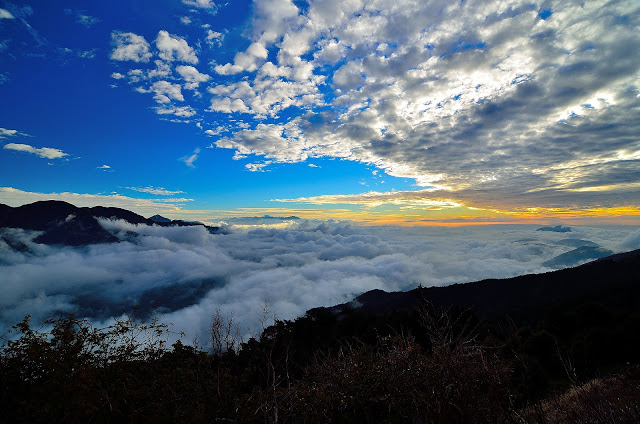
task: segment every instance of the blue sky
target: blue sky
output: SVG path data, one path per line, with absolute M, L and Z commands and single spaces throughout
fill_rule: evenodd
M 208 0 L 64 1 L 0 1 L 0 202 L 15 205 L 52 197 L 81 205 L 106 204 L 124 207 L 148 215 L 159 212 L 172 217 L 207 219 L 263 214 L 346 219 L 377 223 L 460 223 L 601 219 L 634 224 L 640 212 L 640 79 L 640 5 L 635 1 L 586 2 L 360 1 L 297 1 L 281 0 L 217 2 Z

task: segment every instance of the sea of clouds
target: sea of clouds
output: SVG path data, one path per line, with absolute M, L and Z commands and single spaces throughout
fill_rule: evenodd
M 218 309 L 225 315 L 232 314 L 244 337 L 258 334 L 264 321 L 264 308 L 268 308 L 268 318 L 292 319 L 317 306 L 330 306 L 352 300 L 355 296 L 372 289 L 391 291 L 412 289 L 420 285 L 433 286 L 550 271 L 542 263 L 574 248 L 562 241 L 568 239 L 588 240 L 617 253 L 640 248 L 640 231 L 635 227 L 573 227 L 571 232 L 536 231 L 537 226 L 518 225 L 459 227 L 365 227 L 342 222 L 324 222 L 301 220 L 268 221 L 227 226 L 223 234 L 210 234 L 204 226 L 166 227 L 129 224 L 123 221 L 102 220 L 101 224 L 120 239 L 118 243 L 73 247 L 49 246 L 32 242 L 37 233 L 6 228 L 0 242 L 0 334 L 30 313 L 35 324 L 53 316 L 73 312 L 99 325 L 106 325 L 136 307 L 142 315 L 154 312 L 163 322 L 172 323 L 174 331 L 183 331 L 187 342 L 197 339 L 202 346 L 209 343 L 208 331 L 213 313 Z M 22 240 L 28 249 L 12 249 L 6 240 Z

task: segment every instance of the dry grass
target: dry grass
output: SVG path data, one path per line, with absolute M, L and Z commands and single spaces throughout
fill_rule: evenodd
M 577 385 L 564 394 L 552 396 L 544 401 L 517 414 L 517 421 L 523 423 L 568 424 L 593 424 L 640 423 L 640 371 L 637 367 L 622 374 L 611 377 L 593 380 L 581 385 Z

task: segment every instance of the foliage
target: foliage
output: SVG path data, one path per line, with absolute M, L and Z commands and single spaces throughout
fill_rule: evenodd
M 508 319 L 481 321 L 470 311 L 424 305 L 419 310 L 377 314 L 351 310 L 338 316 L 326 309 L 315 309 L 294 321 L 276 321 L 257 338 L 241 342 L 232 317 L 214 313 L 211 326 L 212 352 L 178 342 L 168 347 L 169 328 L 155 320 L 144 324 L 127 317 L 101 329 L 73 316 L 49 321 L 40 329 L 32 328 L 29 317 L 15 326 L 0 348 L 0 422 L 14 423 L 61 422 L 124 422 L 387 423 L 501 423 L 637 422 L 640 409 L 640 373 L 632 364 L 640 363 L 636 337 L 639 320 L 637 312 L 591 304 L 560 305 L 537 324 L 520 327 Z M 592 380 L 605 372 L 612 376 Z

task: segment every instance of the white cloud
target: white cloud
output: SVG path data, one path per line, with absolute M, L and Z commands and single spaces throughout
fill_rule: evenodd
M 235 134 L 233 138 L 225 137 L 215 142 L 216 147 L 235 149 L 242 156 L 253 154 L 263 155 L 278 162 L 299 162 L 305 160 L 308 156 L 305 144 L 298 139 L 294 134 L 289 134 L 288 128 L 284 126 L 272 124 L 258 124 L 254 130 L 243 130 Z
M 210 78 L 210 76 L 205 74 L 200 73 L 195 67 L 187 65 L 180 65 L 176 67 L 176 71 L 180 74 L 185 81 L 185 89 L 194 90 L 198 87 L 200 83 L 208 81 Z
M 538 10 L 525 1 L 444 4 L 411 0 L 361 2 L 357 1 L 318 0 L 301 9 L 291 0 L 267 0 L 254 3 L 253 15 L 244 33 L 249 47 L 236 51 L 233 60 L 225 63 L 210 62 L 214 72 L 225 77 L 213 78 L 186 64 L 197 64 L 196 52 L 184 39 L 161 30 L 156 40 L 163 67 L 129 75 L 129 83 L 155 77 L 175 86 L 170 61 L 187 62 L 176 70 L 184 80 L 181 88 L 194 91 L 189 106 L 158 108 L 160 114 L 194 114 L 207 105 L 207 111 L 238 115 L 229 127 L 230 134 L 215 146 L 236 150 L 235 157 L 257 154 L 273 162 L 291 162 L 322 157 L 340 158 L 372 165 L 391 176 L 413 179 L 418 186 L 443 188 L 469 206 L 510 209 L 515 208 L 636 205 L 640 199 L 630 185 L 639 180 L 639 159 L 632 154 L 640 150 L 636 135 L 640 130 L 640 84 L 640 58 L 627 52 L 640 49 L 640 36 L 631 19 L 640 15 L 640 4 L 622 2 L 608 5 L 551 3 L 544 6 L 553 12 L 543 20 Z M 152 91 L 163 106 L 185 97 L 166 84 L 161 90 L 137 89 L 142 92 Z M 220 44 L 225 32 L 214 32 L 209 25 L 202 25 L 201 42 L 193 41 L 193 46 Z M 212 80 L 210 104 L 203 106 L 197 87 Z M 266 126 L 263 136 L 248 132 L 258 122 Z M 286 132 L 275 136 L 268 125 L 286 127 Z M 213 5 L 194 1 L 193 7 Z M 608 161 L 588 162 L 594 158 Z
M 174 115 L 180 117 L 187 118 L 196 115 L 196 111 L 189 106 L 183 106 L 179 107 L 175 106 L 168 107 L 156 107 L 156 113 L 160 115 Z
M 245 69 L 241 67 L 241 66 L 229 63 L 228 63 L 224 65 L 216 65 L 214 68 L 215 72 L 221 75 L 231 75 L 239 73 L 243 71 Z
M 184 191 L 178 190 L 168 190 L 163 187 L 158 187 L 148 186 L 146 187 L 127 187 L 127 189 L 140 192 L 156 195 L 160 195 L 165 196 L 169 195 L 182 194 L 184 193 Z
M 171 35 L 166 30 L 160 30 L 156 39 L 156 45 L 159 51 L 160 58 L 167 61 L 180 61 L 193 64 L 198 64 L 198 59 L 194 50 L 194 49 L 189 46 L 186 40 L 178 36 Z
M 172 73 L 171 66 L 167 63 L 160 60 L 155 61 L 156 68 L 148 71 L 146 75 L 148 79 L 161 78 L 165 78 L 169 77 Z
M 630 234 L 621 241 L 620 246 L 621 250 L 631 250 L 640 249 L 640 229 Z
M 117 72 L 113 72 L 111 75 L 112 78 L 115 79 L 122 79 L 126 77 L 122 74 Z
M 324 77 L 314 75 L 309 79 L 294 80 L 298 72 L 305 68 L 276 67 L 268 61 L 262 67 L 253 83 L 243 81 L 226 85 L 213 86 L 209 91 L 216 96 L 212 98 L 213 110 L 217 110 L 217 104 L 227 105 L 235 100 L 241 100 L 246 107 L 235 111 L 250 113 L 262 116 L 274 117 L 281 111 L 291 106 L 308 107 L 315 105 L 319 105 L 323 103 L 316 84 Z M 290 76 L 294 81 L 288 81 L 277 76 Z
M 196 148 L 191 155 L 183 157 L 180 160 L 185 163 L 185 165 L 191 168 L 195 168 L 194 162 L 198 159 L 198 156 L 200 152 L 200 148 Z
M 215 130 L 211 129 L 205 130 L 205 134 L 212 136 L 218 135 L 224 131 L 226 130 L 226 128 L 221 126 L 218 126 Z
M 183 3 L 190 6 L 206 9 L 214 9 L 216 8 L 216 4 L 211 0 L 182 0 Z
M 98 169 L 102 169 L 107 170 L 111 169 L 111 166 L 105 164 L 103 165 L 98 167 Z
M 145 79 L 144 72 L 143 70 L 139 69 L 133 69 L 127 72 L 127 74 L 130 82 L 135 83 Z M 140 91 L 143 92 L 147 92 L 145 91 Z
M 46 147 L 40 148 L 36 148 L 32 146 L 25 144 L 9 143 L 3 146 L 4 149 L 19 151 L 34 154 L 42 158 L 52 159 L 56 159 L 68 156 L 68 154 L 59 149 Z
M 96 55 L 97 49 L 91 49 L 93 50 L 82 51 L 78 51 L 76 52 L 78 57 L 86 59 L 92 59 L 96 57 Z
M 87 28 L 89 28 L 102 20 L 98 19 L 100 18 L 93 17 L 91 16 L 78 13 L 76 22 L 86 27 Z
M 305 203 L 318 205 L 327 204 L 344 204 L 359 205 L 367 207 L 373 207 L 387 204 L 411 206 L 418 207 L 424 210 L 438 210 L 463 206 L 462 204 L 447 198 L 439 191 L 429 190 L 416 190 L 414 191 L 397 191 L 383 192 L 371 191 L 359 194 L 349 195 L 325 195 L 309 197 L 304 197 L 292 199 L 276 199 L 276 201 L 281 202 Z
M 170 100 L 184 101 L 184 98 L 181 92 L 181 86 L 178 84 L 174 84 L 167 81 L 161 80 L 163 81 L 157 81 L 150 87 L 149 91 L 155 93 L 154 99 L 159 103 L 164 104 L 172 102 Z
M 0 139 L 10 137 L 11 137 L 21 134 L 16 130 L 2 128 L 0 128 Z
M 251 163 L 245 164 L 245 169 L 246 169 L 250 172 L 265 172 L 264 168 L 271 164 L 273 162 L 269 161 L 266 161 L 262 163 Z
M 15 18 L 10 12 L 5 9 L 0 8 L 0 19 L 15 19 Z
M 207 43 L 211 46 L 215 45 L 220 46 L 224 38 L 224 34 L 214 31 L 210 29 L 207 29 L 207 35 L 206 39 Z
M 220 112 L 226 113 L 241 112 L 247 112 L 248 109 L 242 100 L 238 99 L 232 100 L 228 98 L 224 98 L 220 99 L 218 98 L 214 98 L 211 103 L 210 110 Z
M 217 65 L 214 69 L 218 74 L 225 75 L 230 75 L 245 71 L 248 72 L 252 72 L 258 69 L 263 61 L 267 59 L 268 55 L 268 51 L 262 43 L 254 42 L 243 52 L 239 52 L 235 55 L 234 64 Z
M 184 16 L 180 18 L 180 22 L 185 25 L 188 25 L 192 23 L 191 19 L 188 16 Z
M 299 10 L 291 0 L 266 0 L 255 3 L 255 15 L 253 27 L 254 35 L 260 39 L 263 43 L 272 43 L 276 41 L 286 32 L 299 21 Z
M 111 35 L 112 43 L 115 47 L 111 54 L 111 59 L 121 61 L 148 62 L 152 56 L 149 43 L 143 37 L 130 32 L 126 33 L 117 31 L 113 31 Z
M 264 122 L 292 105 L 310 109 L 326 105 L 334 112 L 321 112 L 322 119 L 313 123 L 299 113 L 284 123 L 310 157 L 338 157 L 374 165 L 391 176 L 414 179 L 418 185 L 445 187 L 468 200 L 474 196 L 476 206 L 493 207 L 581 206 L 638 204 L 638 193 L 629 198 L 631 184 L 640 177 L 637 171 L 640 159 L 616 159 L 609 162 L 589 163 L 588 159 L 632 157 L 640 148 L 635 135 L 640 129 L 640 97 L 633 94 L 639 92 L 640 58 L 623 53 L 640 49 L 640 34 L 634 26 L 620 23 L 629 16 L 640 17 L 640 4 L 616 3 L 605 8 L 600 5 L 549 4 L 552 15 L 544 20 L 527 2 L 454 3 L 441 7 L 431 2 L 401 1 L 394 3 L 326 0 L 312 2 L 304 13 L 288 0 L 276 0 L 256 3 L 251 42 L 276 52 L 277 62 L 269 62 L 261 56 L 239 51 L 233 64 L 218 65 L 215 70 L 232 81 L 212 88 L 212 111 L 250 113 Z M 276 161 L 291 161 L 291 154 L 258 148 L 242 129 L 218 145 L 245 155 L 248 150 Z M 330 88 L 334 91 L 327 97 L 320 94 Z M 598 196 L 588 194 L 593 187 L 598 189 Z M 280 148 L 289 149 L 289 143 L 279 143 Z
M 162 198 L 158 199 L 155 199 L 155 202 L 168 203 L 179 204 L 183 204 L 183 203 L 195 201 L 195 199 L 187 198 Z
M 31 249 L 31 253 L 13 252 L 0 237 L 0 278 L 3 284 L 3 294 L 0 298 L 0 325 L 6 329 L 30 313 L 36 323 L 57 311 L 73 311 L 94 321 L 106 321 L 139 304 L 147 310 L 154 300 L 161 300 L 160 320 L 175 323 L 174 330 L 187 332 L 187 340 L 197 337 L 205 344 L 212 312 L 219 308 L 225 313 L 233 312 L 241 327 L 249 332 L 259 331 L 262 306 L 266 302 L 279 319 L 293 319 L 313 307 L 328 306 L 350 301 L 356 296 L 371 289 L 396 290 L 433 286 L 548 271 L 543 262 L 572 249 L 562 243 L 565 234 L 535 231 L 536 226 L 513 226 L 440 228 L 361 227 L 345 223 L 296 220 L 269 225 L 231 225 L 229 235 L 211 235 L 202 227 L 166 227 L 127 224 L 121 221 L 102 220 L 103 227 L 120 237 L 121 242 L 78 248 L 37 245 L 30 234 L 17 230 L 6 232 L 2 236 L 22 240 Z M 572 237 L 591 241 L 610 249 L 622 240 L 636 240 L 629 228 L 605 228 L 573 227 Z M 4 193 L 0 188 L 0 202 L 6 203 Z M 161 213 L 161 204 L 158 208 L 149 214 Z

